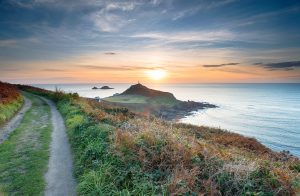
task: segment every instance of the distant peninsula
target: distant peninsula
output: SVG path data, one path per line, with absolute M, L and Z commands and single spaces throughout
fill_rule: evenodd
M 172 120 L 176 119 L 181 118 L 189 114 L 190 112 L 200 110 L 198 109 L 213 108 L 218 107 L 212 104 L 202 102 L 188 101 L 183 101 L 176 99 L 172 93 L 151 89 L 139 83 L 129 87 L 129 88 L 122 93 L 109 97 L 102 99 L 104 101 L 116 106 L 121 106 L 126 107 L 136 112 L 142 113 L 148 115 L 153 115 L 157 117 L 162 118 L 166 120 Z
M 103 86 L 99 88 L 95 86 L 91 89 L 95 90 L 100 89 L 105 90 L 110 89 L 114 89 L 114 88 L 107 86 Z

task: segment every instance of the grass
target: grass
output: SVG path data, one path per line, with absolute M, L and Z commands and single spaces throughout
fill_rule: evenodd
M 10 84 L 6 83 L 4 83 L 0 81 L 0 126 L 4 124 L 6 122 L 11 118 L 12 118 L 15 113 L 20 109 L 24 101 L 22 96 L 16 87 Z
M 149 98 L 144 96 L 136 95 L 115 95 L 117 96 L 113 96 L 102 99 L 105 101 L 121 103 L 130 103 L 143 104 L 147 103 Z
M 40 93 L 55 100 L 59 109 L 65 120 L 75 159 L 75 173 L 78 183 L 77 192 L 81 195 L 202 195 L 294 195 L 299 194 L 300 188 L 299 159 L 283 152 L 277 153 L 272 151 L 253 139 L 219 129 L 167 122 L 153 117 L 145 117 L 132 113 L 124 108 L 112 107 L 105 104 L 80 98 L 73 94 L 65 94 L 61 92 L 42 92 L 36 89 L 36 93 Z
M 161 111 L 165 111 L 166 108 L 172 109 L 170 108 L 175 107 L 180 107 L 181 101 L 167 97 L 147 97 L 139 95 L 115 95 L 117 96 L 113 96 L 106 98 L 102 99 L 110 103 L 109 104 L 121 107 L 125 107 L 128 108 L 133 111 L 144 115 L 148 115 L 152 114 L 157 116 L 160 117 Z
M 102 99 L 105 101 L 116 103 L 131 104 L 149 104 L 153 106 L 165 106 L 170 107 L 175 105 L 179 103 L 179 101 L 175 99 L 171 99 L 167 97 L 155 97 L 151 98 L 139 95 L 115 95 L 117 96 L 113 96 Z
M 51 138 L 50 132 L 51 134 L 50 110 L 49 106 L 38 98 L 27 93 L 26 96 L 30 98 L 32 102 L 32 106 L 26 113 L 20 125 L 9 137 L 9 138 L 0 145 L 0 193 L 10 195 L 42 195 L 45 187 L 44 175 L 47 170 L 49 151 L 49 146 Z
M 24 101 L 22 96 L 19 96 L 18 98 L 14 100 L 7 103 L 0 103 L 0 125 L 4 124 L 6 122 L 13 117 L 16 112 L 22 107 Z
M 167 97 L 159 97 L 149 100 L 149 102 L 150 104 L 155 106 L 156 105 L 160 105 L 168 107 L 172 107 L 182 102 L 180 101 L 175 99 L 171 99 Z

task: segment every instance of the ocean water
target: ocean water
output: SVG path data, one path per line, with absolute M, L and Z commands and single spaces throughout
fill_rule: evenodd
M 225 129 L 234 132 L 239 133 L 246 136 L 253 137 L 275 151 L 289 150 L 293 154 L 300 157 L 300 84 L 147 84 L 148 87 L 173 93 L 179 100 L 189 100 L 207 102 L 217 105 L 217 108 L 195 111 L 180 120 L 180 122 L 188 123 L 196 125 L 203 125 Z M 120 93 L 128 88 L 131 84 L 65 84 L 57 85 L 35 85 L 35 86 L 51 90 L 58 88 L 68 92 L 77 92 L 80 96 L 93 98 L 97 96 L 102 97 L 112 96 L 115 93 Z M 110 90 L 92 90 L 92 86 L 101 86 L 108 85 L 114 88 Z

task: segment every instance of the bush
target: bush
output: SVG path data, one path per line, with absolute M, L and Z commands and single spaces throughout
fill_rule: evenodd
M 300 163 L 296 163 L 292 165 L 291 165 L 290 169 L 291 167 L 291 169 L 296 171 L 300 173 Z
M 86 118 L 82 115 L 76 114 L 78 115 L 74 115 L 66 120 L 66 124 L 69 129 L 72 129 L 84 123 L 85 119 Z

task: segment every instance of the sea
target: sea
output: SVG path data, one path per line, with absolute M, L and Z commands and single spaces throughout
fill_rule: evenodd
M 288 150 L 292 154 L 300 158 L 300 84 L 146 84 L 147 87 L 173 93 L 178 100 L 190 100 L 202 102 L 206 102 L 217 105 L 219 107 L 190 112 L 190 114 L 179 120 L 179 122 L 187 123 L 195 125 L 201 125 L 219 128 L 244 135 L 249 137 L 253 137 L 268 147 L 276 151 Z M 66 92 L 77 92 L 80 96 L 85 97 L 93 98 L 97 96 L 101 98 L 111 96 L 116 93 L 121 93 L 127 89 L 131 84 L 113 84 L 102 83 L 98 84 L 36 84 L 34 86 L 50 90 L 60 89 Z M 105 90 L 92 90 L 93 86 L 102 87 L 100 86 L 107 85 L 115 89 Z

